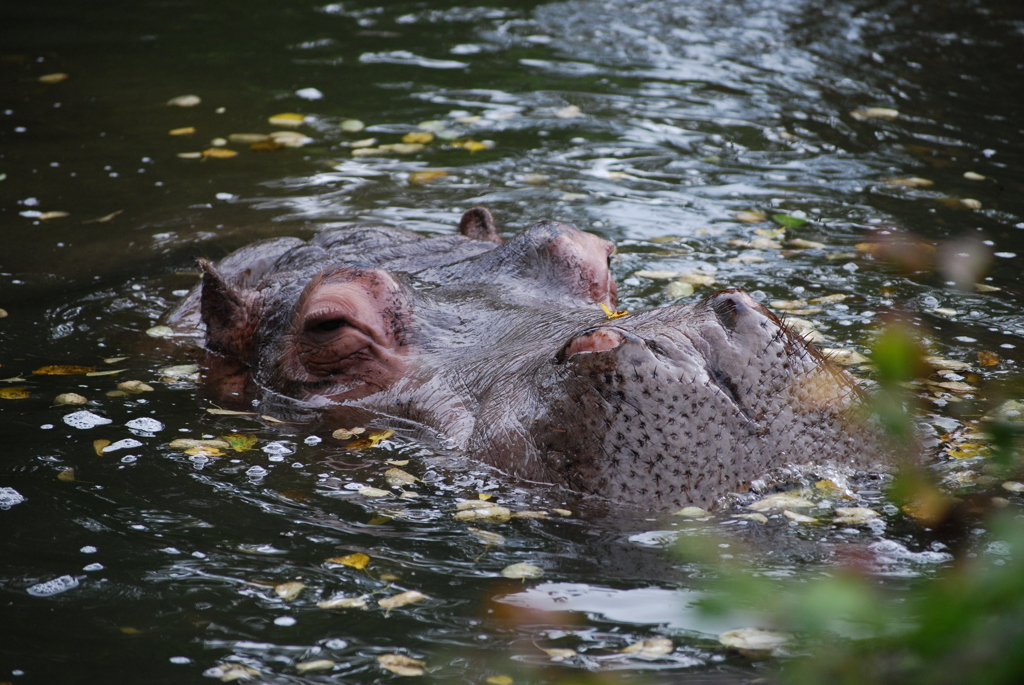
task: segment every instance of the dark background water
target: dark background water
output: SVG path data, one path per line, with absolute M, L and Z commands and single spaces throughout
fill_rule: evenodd
M 826 346 L 864 351 L 871 329 L 892 307 L 908 311 L 937 354 L 971 364 L 975 393 L 931 392 L 924 423 L 946 433 L 1015 389 L 1024 328 L 1021 261 L 1024 250 L 1024 11 L 1018 2 L 623 2 L 532 3 L 76 2 L 5 3 L 0 9 L 0 293 L 0 376 L 31 393 L 27 399 L 0 400 L 0 483 L 25 499 L 0 512 L 0 679 L 15 682 L 190 682 L 219 676 L 218 664 L 245 663 L 265 681 L 392 680 L 375 656 L 395 652 L 424 659 L 436 679 L 474 683 L 495 675 L 550 682 L 585 674 L 651 681 L 755 678 L 759 667 L 717 645 L 715 634 L 740 624 L 706 619 L 693 610 L 695 568 L 675 562 L 664 546 L 693 526 L 602 513 L 547 488 L 527 489 L 424 445 L 394 440 L 373 453 L 352 454 L 326 442 L 307 445 L 302 429 L 203 416 L 190 383 L 162 381 L 164 366 L 192 362 L 187 350 L 144 334 L 193 282 L 192 258 L 217 257 L 258 237 L 311 234 L 327 222 L 386 221 L 430 233 L 451 232 L 464 208 L 486 204 L 510 233 L 544 217 L 567 221 L 618 242 L 615 270 L 623 304 L 631 310 L 694 297 L 635 271 L 697 271 L 770 302 L 844 293 L 850 297 L 805 315 Z M 856 544 L 872 551 L 882 580 L 930 573 L 947 559 L 942 541 L 916 529 L 891 508 L 881 528 L 810 531 L 773 519 L 748 563 L 778 575 L 827 573 L 836 548 Z M 932 244 L 972 238 L 952 251 L 990 255 L 983 282 L 998 291 L 957 290 L 940 270 L 900 272 L 854 247 L 886 231 L 911 231 Z M 568 506 L 573 517 L 479 526 L 505 535 L 505 544 L 487 546 L 451 516 L 457 501 L 485 491 L 518 510 Z M 284 111 L 306 114 L 307 147 L 262 152 L 232 143 L 233 159 L 182 159 L 233 133 L 270 133 L 269 117 Z M 426 120 L 490 148 L 472 151 L 436 140 L 417 154 L 355 157 L 347 143 L 371 137 L 392 144 Z M 234 430 L 259 436 L 257 449 L 204 463 L 165 446 L 175 437 L 217 436 Z M 322 610 L 315 603 L 336 593 L 388 595 L 409 588 L 427 593 L 428 601 L 394 610 Z M 423 479 L 418 500 L 368 500 L 352 484 L 384 486 L 385 459 L 410 459 L 406 469 Z M 750 209 L 808 219 L 774 239 L 815 241 L 823 246 L 743 246 L 779 224 L 740 222 L 735 214 Z M 77 408 L 51 406 L 59 392 L 80 392 L 109 423 L 85 431 L 62 421 Z M 673 639 L 672 654 L 649 659 L 619 655 L 624 646 L 654 636 Z M 128 370 L 117 376 L 31 376 L 48 363 Z M 524 560 L 545 569 L 540 580 L 507 581 L 499 570 Z M 151 383 L 154 392 L 111 398 L 106 393 L 129 378 Z M 372 557 L 365 572 L 323 562 L 355 551 Z M 127 438 L 143 445 L 97 456 L 92 440 Z M 332 671 L 301 675 L 294 665 L 317 657 L 337 662 Z M 535 646 L 576 648 L 581 656 L 555 663 Z M 271 586 L 300 578 L 307 588 L 287 602 Z M 163 428 L 146 434 L 124 424 L 141 417 L 158 419 Z M 898 110 L 896 118 L 850 116 L 866 106 Z M 195 93 L 203 102 L 192 108 L 167 107 L 169 98 Z M 437 169 L 448 174 L 425 184 L 410 183 L 410 173 Z M 922 176 L 934 185 L 909 189 L 883 181 Z M 40 596 L 39 584 L 64 577 L 67 591 Z M 858 493 L 861 503 L 883 508 L 870 484 Z M 978 352 L 998 353 L 997 366 L 978 367 Z M 347 134 L 338 125 L 353 117 L 368 129 Z M 747 524 L 706 524 L 722 535 Z M 58 72 L 70 78 L 48 85 L 38 77 Z M 196 134 L 170 137 L 167 131 L 188 125 Z M 318 88 L 320 100 L 296 96 L 304 88 Z M 75 482 L 57 479 L 73 467 Z

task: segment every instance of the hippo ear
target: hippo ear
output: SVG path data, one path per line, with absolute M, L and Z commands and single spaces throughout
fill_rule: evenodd
M 459 224 L 459 232 L 464 236 L 474 240 L 487 241 L 501 244 L 503 239 L 498 235 L 493 216 L 485 207 L 475 207 L 465 212 Z
M 204 259 L 198 259 L 197 264 L 203 273 L 201 286 L 200 307 L 201 319 L 206 327 L 206 348 L 223 355 L 236 357 L 246 362 L 250 359 L 252 346 L 252 337 L 255 320 L 252 304 L 255 294 L 249 291 L 240 290 L 230 285 L 218 271 L 212 263 Z

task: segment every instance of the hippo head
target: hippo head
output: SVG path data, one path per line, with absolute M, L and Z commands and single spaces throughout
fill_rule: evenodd
M 792 332 L 779 319 L 740 290 L 723 290 L 701 301 L 615 317 L 617 290 L 609 269 L 613 244 L 566 224 L 544 220 L 502 244 L 487 210 L 468 211 L 456 236 L 427 238 L 392 227 L 364 226 L 322 232 L 308 243 L 283 238 L 243 249 L 216 265 L 201 261 L 204 274 L 198 301 L 208 349 L 231 372 L 214 374 L 227 389 L 248 401 L 286 397 L 323 414 L 337 426 L 376 417 L 383 422 L 427 427 L 471 455 L 525 479 L 556 483 L 653 510 L 712 504 L 720 497 L 784 467 L 827 461 L 859 466 L 878 455 L 873 434 L 855 419 L 857 391 L 848 377 Z

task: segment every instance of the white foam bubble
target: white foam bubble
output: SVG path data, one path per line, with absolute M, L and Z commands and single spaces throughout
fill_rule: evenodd
M 64 423 L 72 427 L 83 429 L 89 429 L 101 425 L 112 424 L 112 420 L 98 415 L 86 410 L 80 410 L 64 416 L 63 419 Z
M 74 588 L 78 587 L 79 583 L 77 579 L 70 575 L 66 575 L 41 583 L 28 587 L 27 592 L 34 596 L 44 597 L 58 594 Z
M 155 419 L 147 417 L 140 417 L 129 421 L 124 425 L 133 431 L 141 431 L 147 433 L 152 433 L 160 431 L 164 429 L 164 424 Z

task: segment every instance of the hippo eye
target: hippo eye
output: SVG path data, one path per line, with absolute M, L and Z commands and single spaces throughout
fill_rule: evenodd
M 335 331 L 349 324 L 345 319 L 337 318 L 339 319 L 331 319 L 319 322 L 308 328 L 307 330 L 319 332 L 330 332 Z

